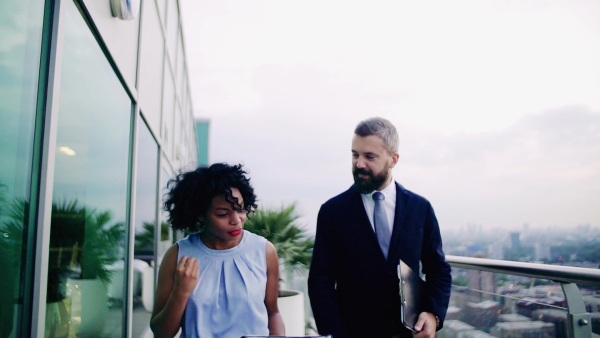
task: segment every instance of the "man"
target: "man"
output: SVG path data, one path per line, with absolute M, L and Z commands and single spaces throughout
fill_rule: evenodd
M 337 338 L 355 337 L 368 338 L 412 337 L 412 333 L 401 324 L 399 289 L 397 270 L 400 259 L 410 266 L 413 271 L 419 271 L 420 264 L 426 277 L 425 295 L 418 321 L 415 327 L 419 332 L 414 337 L 434 337 L 436 331 L 442 327 L 449 300 L 451 282 L 450 267 L 445 259 L 439 227 L 431 204 L 424 198 L 407 190 L 392 179 L 392 170 L 398 161 L 398 135 L 395 128 L 388 120 L 376 117 L 360 122 L 356 128 L 352 143 L 352 160 L 354 185 L 344 192 L 332 198 L 322 205 L 318 216 L 315 243 L 308 282 L 309 297 L 319 333 Z M 380 202 L 373 199 L 380 192 L 386 197 Z

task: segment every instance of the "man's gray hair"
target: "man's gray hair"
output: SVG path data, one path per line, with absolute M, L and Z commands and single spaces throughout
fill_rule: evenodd
M 380 137 L 384 141 L 384 145 L 387 151 L 391 154 L 398 153 L 399 143 L 399 139 L 397 131 L 394 125 L 389 120 L 379 117 L 373 117 L 360 122 L 355 129 L 354 133 L 359 136 L 364 137 L 374 135 Z

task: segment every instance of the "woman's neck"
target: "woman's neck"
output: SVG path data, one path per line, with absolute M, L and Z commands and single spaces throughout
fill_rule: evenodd
M 202 232 L 200 234 L 200 238 L 204 245 L 208 248 L 214 250 L 225 250 L 230 249 L 237 246 L 241 241 L 243 237 L 243 233 L 235 239 L 227 241 L 216 237 L 209 233 Z

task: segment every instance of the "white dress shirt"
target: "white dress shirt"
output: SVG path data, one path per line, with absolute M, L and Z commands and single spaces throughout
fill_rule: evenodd
M 396 186 L 395 182 L 392 177 L 391 182 L 385 188 L 379 191 L 386 197 L 383 202 L 390 229 L 390 234 L 392 233 L 394 221 L 395 214 L 396 194 Z M 361 197 L 370 222 L 373 229 L 374 229 L 374 223 L 373 218 L 375 203 L 372 197 L 374 191 L 368 194 L 361 194 Z

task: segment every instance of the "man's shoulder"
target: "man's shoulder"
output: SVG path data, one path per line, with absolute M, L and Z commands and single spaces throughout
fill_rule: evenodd
M 349 203 L 358 196 L 360 198 L 360 193 L 353 187 L 355 186 L 350 186 L 348 189 L 332 197 L 323 203 L 322 207 L 333 207 Z M 421 195 L 405 188 L 404 186 L 397 182 L 395 182 L 397 194 L 397 199 L 400 198 L 405 200 L 409 203 L 414 204 L 418 204 L 431 205 L 428 199 Z
M 323 207 L 338 206 L 336 205 L 348 203 L 351 199 L 357 195 L 359 195 L 358 191 L 353 187 L 355 186 L 351 186 L 351 187 L 344 191 L 332 197 L 325 202 L 322 206 Z
M 397 194 L 397 199 L 400 197 L 410 203 L 420 204 L 431 205 L 428 199 L 421 195 L 405 188 L 405 187 L 400 184 L 396 182 Z

